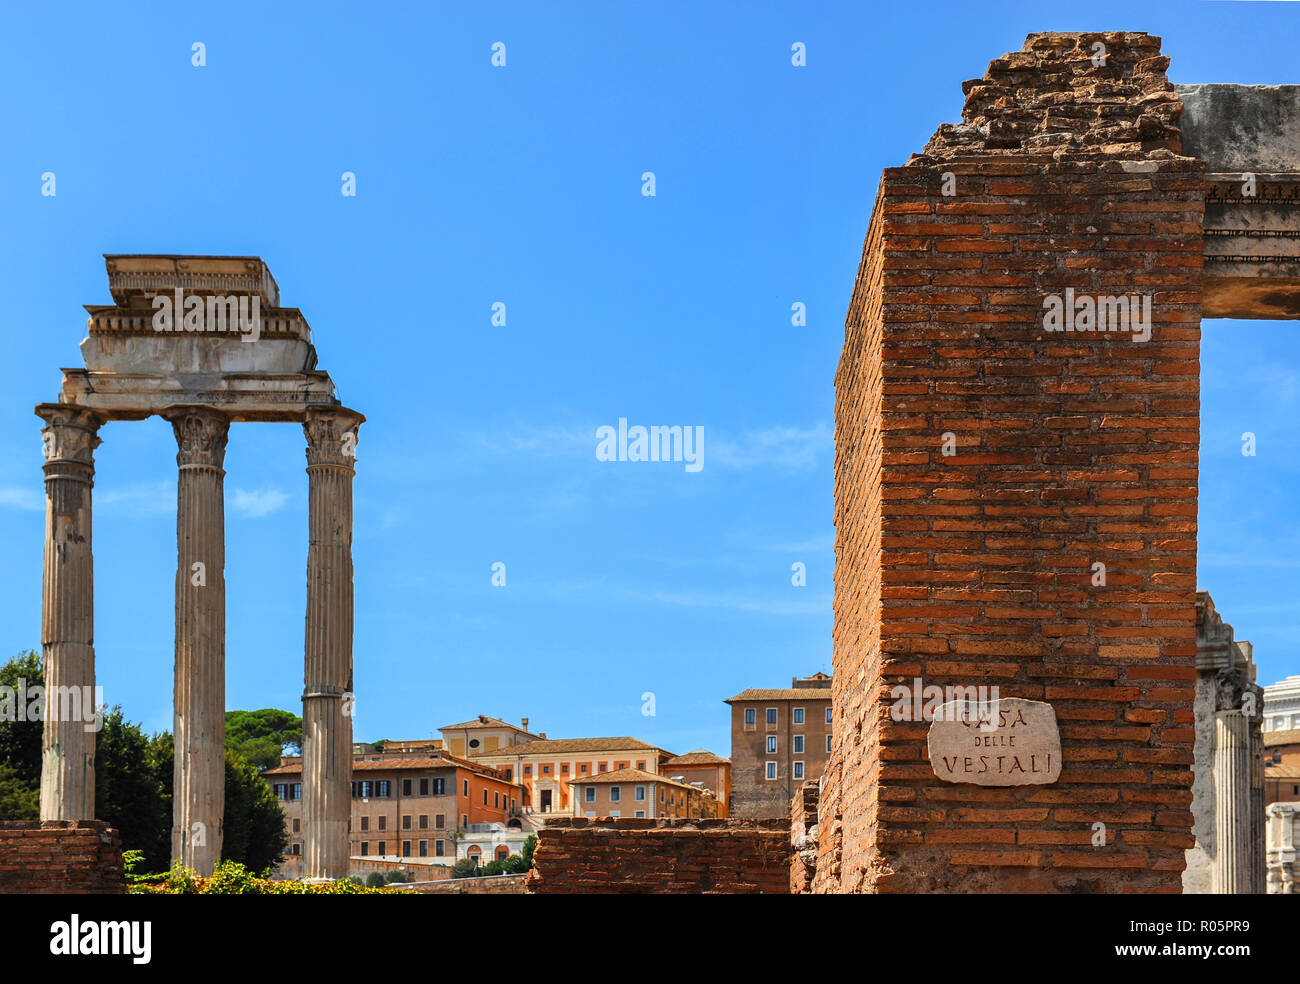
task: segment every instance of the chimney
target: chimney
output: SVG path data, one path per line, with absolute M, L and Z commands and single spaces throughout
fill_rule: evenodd
M 522 727 L 524 731 L 528 730 L 529 721 L 529 717 L 522 717 Z

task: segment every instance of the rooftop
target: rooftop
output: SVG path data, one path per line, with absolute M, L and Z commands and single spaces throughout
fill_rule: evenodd
M 637 783 L 658 783 L 700 793 L 706 791 L 699 787 L 680 782 L 669 778 L 633 768 L 625 768 L 611 772 L 577 778 L 570 781 L 570 785 Z
M 481 759 L 502 756 L 516 758 L 522 755 L 533 756 L 548 756 L 563 755 L 581 752 L 648 751 L 671 755 L 664 750 L 635 738 L 624 736 L 614 737 L 536 740 L 513 746 L 475 753 L 474 758 Z
M 661 767 L 666 768 L 671 766 L 717 764 L 729 764 L 729 760 L 704 749 L 699 749 L 666 760 L 661 763 Z

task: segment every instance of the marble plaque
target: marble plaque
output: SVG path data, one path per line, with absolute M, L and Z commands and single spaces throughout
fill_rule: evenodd
M 944 781 L 989 786 L 1008 786 L 1055 783 L 1061 772 L 1061 746 L 1058 727 L 1053 707 L 1048 703 L 1015 698 L 1002 698 L 979 705 L 956 701 L 937 708 L 928 735 L 928 754 L 935 775 Z

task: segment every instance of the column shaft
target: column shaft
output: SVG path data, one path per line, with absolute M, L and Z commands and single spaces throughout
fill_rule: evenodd
M 1249 721 L 1240 710 L 1223 710 L 1215 713 L 1215 739 L 1213 765 L 1213 781 L 1215 792 L 1215 834 L 1216 848 L 1213 892 L 1217 894 L 1241 894 L 1249 892 L 1252 886 L 1251 868 L 1250 779 L 1251 775 Z
M 186 407 L 168 413 L 178 444 L 177 570 L 175 608 L 174 770 L 172 856 L 202 875 L 210 874 L 222 851 L 224 802 L 225 672 L 224 479 L 223 463 L 230 421 L 222 413 L 205 407 Z
M 352 724 L 351 717 L 353 620 L 352 493 L 357 432 L 364 416 L 342 408 L 308 409 L 305 422 L 309 484 L 309 537 L 303 707 L 303 876 L 310 879 L 338 879 L 348 872 L 351 805 Z
M 35 411 L 44 421 L 46 511 L 42 607 L 42 644 L 44 683 L 47 697 L 43 731 L 40 812 L 41 820 L 79 820 L 95 818 L 95 732 L 92 724 L 95 708 L 95 679 L 93 637 L 92 493 L 94 469 L 93 452 L 100 442 L 97 431 L 104 419 L 90 411 L 63 404 L 40 404 Z

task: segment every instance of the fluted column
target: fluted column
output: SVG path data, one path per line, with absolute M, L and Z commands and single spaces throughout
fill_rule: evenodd
M 64 404 L 39 404 L 35 411 L 47 424 L 43 429 L 46 502 L 42 611 L 42 644 L 44 681 L 47 697 L 43 732 L 40 813 L 41 820 L 79 820 L 95 818 L 95 733 L 93 726 L 95 684 L 93 622 L 92 493 L 94 470 L 93 451 L 101 442 L 96 433 L 104 418 L 84 409 Z
M 1240 710 L 1216 711 L 1213 762 L 1213 783 L 1215 791 L 1215 839 L 1216 847 L 1213 892 L 1219 894 L 1245 894 L 1252 890 L 1251 864 L 1250 783 L 1251 774 L 1249 721 Z
M 223 833 L 225 705 L 224 460 L 230 420 L 222 413 L 206 407 L 179 407 L 164 414 L 172 424 L 178 447 L 177 575 L 175 604 L 174 781 L 172 855 L 201 874 L 210 874 L 221 855 Z
M 352 724 L 351 717 L 353 621 L 352 487 L 358 430 L 365 417 L 345 408 L 308 408 L 304 425 L 309 482 L 309 539 L 303 708 L 303 774 L 304 878 L 335 879 L 347 876 L 351 804 Z

